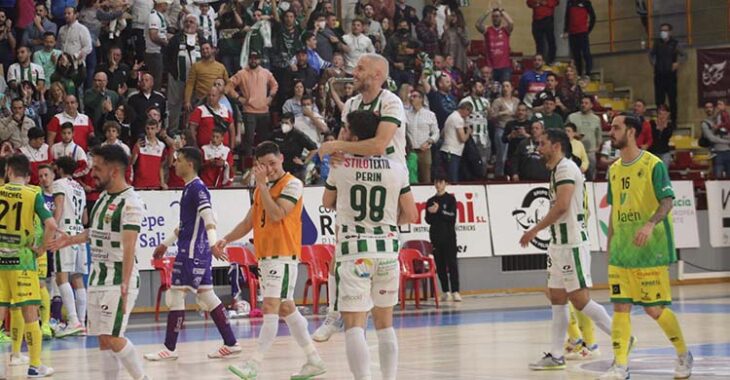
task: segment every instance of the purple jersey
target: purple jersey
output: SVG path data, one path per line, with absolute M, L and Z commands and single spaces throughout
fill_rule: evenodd
M 196 178 L 185 185 L 180 202 L 180 219 L 178 239 L 177 243 L 178 247 L 178 257 L 182 256 L 192 258 L 210 259 L 211 255 L 204 222 L 201 216 L 201 211 L 211 208 L 210 194 L 207 188 L 200 178 Z

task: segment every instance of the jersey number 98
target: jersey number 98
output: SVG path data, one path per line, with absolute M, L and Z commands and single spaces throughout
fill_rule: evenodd
M 381 186 L 375 186 L 370 189 L 370 193 L 368 195 L 368 189 L 362 185 L 355 185 L 351 187 L 350 196 L 351 208 L 358 213 L 355 217 L 355 221 L 358 222 L 363 221 L 367 216 L 373 222 L 380 222 L 384 217 L 384 210 L 386 198 L 386 189 Z

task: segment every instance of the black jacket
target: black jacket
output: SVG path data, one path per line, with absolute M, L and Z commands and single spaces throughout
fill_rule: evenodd
M 549 181 L 550 173 L 542 159 L 541 155 L 538 151 L 538 143 L 534 142 L 531 138 L 525 138 L 519 145 L 512 159 L 512 174 L 518 174 L 520 181 Z
M 683 54 L 679 48 L 679 42 L 675 39 L 670 37 L 669 41 L 665 41 L 661 39 L 656 40 L 650 52 L 650 57 L 654 66 L 655 74 L 659 74 L 661 75 L 673 73 L 672 64 L 678 62 L 679 57 Z
M 426 203 L 425 218 L 426 222 L 430 225 L 429 233 L 432 243 L 437 239 L 442 239 L 456 236 L 455 227 L 457 213 L 456 202 L 454 195 L 449 193 L 445 193 L 440 196 L 437 194 L 428 199 Z M 432 213 L 427 210 L 435 203 L 439 203 L 439 207 L 436 213 Z

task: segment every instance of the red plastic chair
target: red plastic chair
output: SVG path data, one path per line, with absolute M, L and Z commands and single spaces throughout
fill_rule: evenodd
M 258 266 L 258 260 L 254 253 L 245 247 L 235 246 L 229 246 L 225 248 L 230 263 L 235 263 L 239 265 L 243 271 L 247 285 L 249 289 L 249 300 L 252 309 L 256 307 L 257 303 L 257 293 L 259 286 L 259 281 L 251 268 Z
M 435 301 L 436 308 L 439 308 L 438 293 L 436 286 L 436 267 L 433 258 L 422 256 L 420 252 L 414 249 L 405 248 L 400 250 L 399 255 L 399 261 L 401 266 L 400 285 L 400 292 L 401 310 L 405 310 L 405 304 L 406 298 L 405 289 L 408 281 L 413 281 L 413 288 L 415 291 L 415 303 L 417 310 L 420 305 L 420 299 L 419 282 L 422 280 L 429 280 Z M 416 273 L 415 266 L 416 261 L 424 264 L 424 268 L 429 268 L 423 273 Z
M 433 255 L 433 247 L 430 241 L 426 240 L 410 240 L 405 242 L 404 242 L 401 248 L 415 249 L 420 252 L 423 257 L 428 257 Z M 416 273 L 424 273 L 427 269 L 423 267 L 425 264 L 420 262 L 416 262 L 415 267 Z M 423 293 L 424 300 L 428 298 L 427 286 L 429 289 L 431 284 L 423 283 L 423 287 L 424 295 Z
M 311 246 L 314 251 L 315 258 L 321 257 L 327 261 L 331 263 L 334 259 L 335 251 L 335 246 L 330 244 L 315 244 Z
M 305 284 L 303 296 L 303 303 L 307 304 L 308 292 L 309 288 L 312 287 L 313 307 L 313 313 L 317 314 L 318 312 L 321 288 L 323 286 L 328 287 L 327 281 L 329 274 L 329 266 L 331 262 L 329 258 L 328 251 L 323 245 L 317 246 L 303 246 L 300 259 L 301 263 L 307 266 L 308 278 Z
M 159 323 L 159 318 L 161 297 L 164 292 L 170 289 L 172 280 L 172 274 L 175 258 L 173 257 L 165 257 L 158 259 L 152 259 L 151 264 L 156 271 L 159 271 L 161 283 L 157 293 L 155 309 L 155 321 Z

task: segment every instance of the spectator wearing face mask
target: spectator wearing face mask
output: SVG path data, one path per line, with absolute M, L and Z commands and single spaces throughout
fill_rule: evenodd
M 285 171 L 289 172 L 303 180 L 305 177 L 305 163 L 309 161 L 312 157 L 316 155 L 317 148 L 317 144 L 313 141 L 304 133 L 299 130 L 293 128 L 294 116 L 290 113 L 283 113 L 280 126 L 273 131 L 272 140 L 278 145 L 281 152 L 284 157 L 283 167 Z M 304 156 L 304 150 L 308 150 L 308 154 Z
M 660 38 L 655 41 L 650 52 L 650 59 L 654 69 L 655 104 L 658 105 L 663 104 L 668 99 L 672 124 L 676 125 L 677 117 L 677 73 L 679 66 L 679 59 L 685 55 L 679 48 L 679 42 L 671 36 L 673 28 L 671 24 L 663 23 L 660 27 Z

